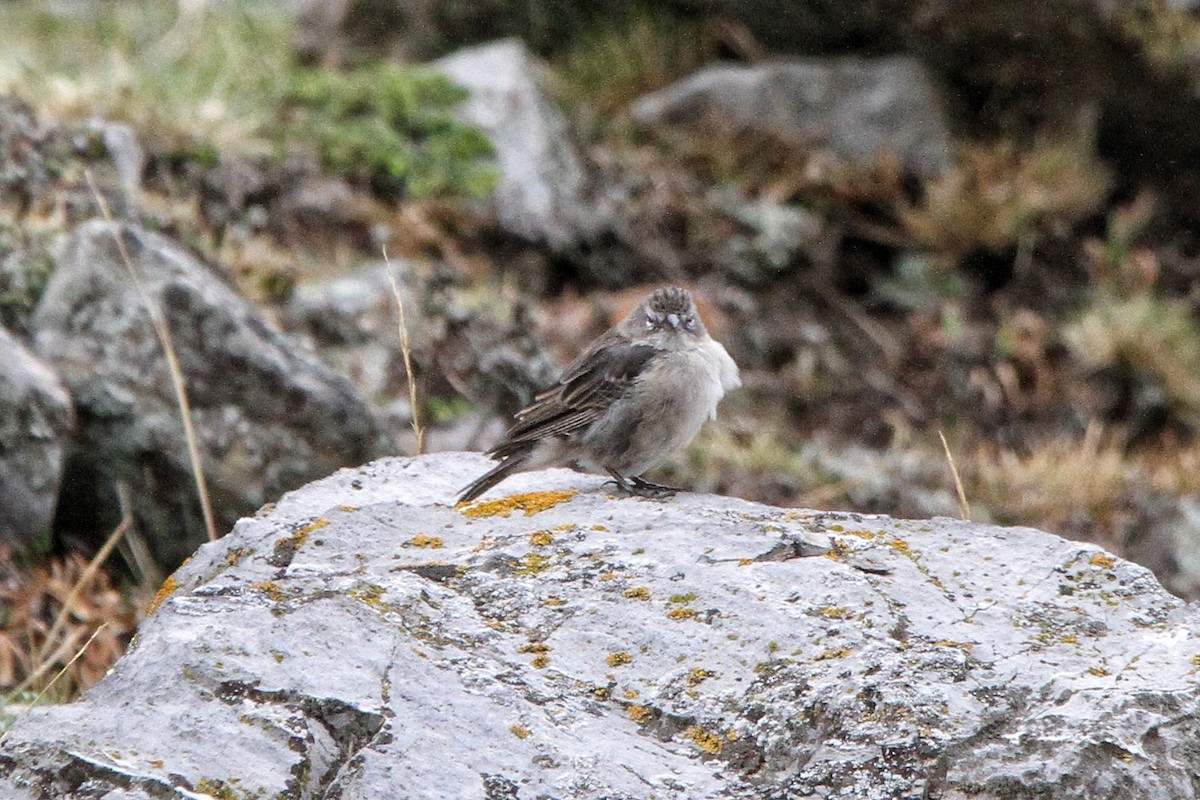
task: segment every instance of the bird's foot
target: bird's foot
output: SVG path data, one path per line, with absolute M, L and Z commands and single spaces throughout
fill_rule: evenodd
M 635 476 L 630 479 L 636 493 L 640 496 L 653 498 L 664 499 L 674 496 L 679 490 L 673 487 L 650 482 Z
M 636 476 L 626 478 L 611 470 L 609 472 L 613 479 L 610 483 L 620 490 L 630 495 L 650 499 L 667 499 L 675 495 L 679 490 L 672 487 L 653 483 Z

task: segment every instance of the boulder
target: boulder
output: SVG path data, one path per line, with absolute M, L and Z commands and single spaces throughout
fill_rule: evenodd
M 132 649 L 106 678 L 73 704 L 29 711 L 0 744 L 0 794 L 12 800 L 191 797 L 378 798 L 772 798 L 820 796 L 851 798 L 1195 798 L 1200 767 L 1200 611 L 1167 594 L 1148 571 L 1091 546 L 1029 529 L 776 508 L 723 497 L 683 494 L 664 502 L 614 496 L 600 478 L 559 470 L 513 476 L 481 503 L 456 509 L 453 494 L 490 463 L 478 455 L 447 453 L 349 468 L 292 493 L 200 551 L 165 584 Z
M 601 228 L 601 214 L 587 199 L 584 169 L 569 134 L 566 118 L 542 88 L 538 79 L 539 67 L 520 40 L 512 39 L 466 49 L 434 62 L 432 66 L 471 94 L 454 111 L 462 122 L 481 128 L 495 149 L 500 178 L 490 198 L 491 209 L 500 227 L 514 236 L 561 251 L 572 250 L 594 237 Z
M 45 547 L 49 542 L 63 468 L 66 444 L 74 419 L 70 395 L 57 375 L 8 332 L 0 329 L 0 440 L 0 542 L 22 548 L 32 545 Z
M 269 499 L 343 465 L 359 463 L 384 451 L 389 446 L 373 413 L 348 382 L 268 326 L 254 308 L 231 289 L 212 268 L 169 239 L 135 227 L 93 221 L 80 225 L 62 246 L 54 272 L 33 317 L 36 352 L 62 374 L 75 401 L 80 424 L 68 456 L 58 527 L 75 533 L 106 534 L 120 517 L 113 486 L 118 480 L 129 485 L 141 531 L 159 562 L 172 569 L 205 538 L 182 425 L 165 358 L 143 299 L 119 256 L 114 236 L 121 235 L 149 299 L 165 316 L 186 382 L 213 507 L 221 530 Z
M 734 136 L 749 133 L 799 147 L 825 147 L 854 166 L 869 167 L 881 153 L 893 153 L 903 168 L 921 176 L 936 173 L 949 165 L 949 135 L 940 99 L 924 66 L 909 56 L 891 56 L 878 58 L 843 57 L 776 60 L 753 66 L 717 65 L 706 67 L 679 82 L 636 100 L 630 110 L 636 122 L 650 130 L 677 129 L 700 135 Z

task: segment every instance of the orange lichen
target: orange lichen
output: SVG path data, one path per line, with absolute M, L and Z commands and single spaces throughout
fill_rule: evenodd
M 248 584 L 248 588 L 261 592 L 274 602 L 282 602 L 286 599 L 286 595 L 282 587 L 278 583 L 267 581 L 269 582 L 258 582 Z
M 649 709 L 640 705 L 631 705 L 626 708 L 629 717 L 640 725 L 643 725 L 651 721 L 653 717 L 653 712 Z
M 817 614 L 824 617 L 842 620 L 851 618 L 853 614 L 850 610 L 844 607 L 836 606 L 826 606 L 817 609 Z
M 649 600 L 651 596 L 649 588 L 644 586 L 637 587 L 632 587 L 627 589 L 622 593 L 624 598 L 643 600 Z
M 244 556 L 253 554 L 253 550 L 250 548 L 237 547 L 228 551 L 225 561 L 226 565 L 231 567 L 237 565 Z
M 494 516 L 508 517 L 514 510 L 522 510 L 527 517 L 571 500 L 577 493 L 574 489 L 556 491 L 534 492 L 519 494 L 498 500 L 474 503 L 460 503 L 457 507 L 464 515 L 473 518 L 482 518 Z
M 522 725 L 512 725 L 509 729 L 513 735 L 522 740 L 527 739 L 530 735 L 530 731 Z
M 614 667 L 626 665 L 632 663 L 633 659 L 632 655 L 625 651 L 616 651 L 608 654 L 606 658 L 606 662 L 610 667 Z
M 323 516 L 318 518 L 291 534 L 289 538 L 294 542 L 297 549 L 304 543 L 309 533 L 329 525 L 330 521 Z
M 852 651 L 846 648 L 828 649 L 822 653 L 815 656 L 814 660 L 818 661 L 823 660 L 837 659 L 844 658 L 850 655 Z
M 553 543 L 554 539 L 553 535 L 547 531 L 539 531 L 530 535 L 529 541 L 531 546 L 538 547 L 548 546 Z
M 1095 553 L 1089 560 L 1090 565 L 1106 569 L 1110 569 L 1114 566 L 1116 562 L 1114 557 L 1106 553 Z
M 673 608 L 665 614 L 670 619 L 678 621 L 692 618 L 696 616 L 697 612 L 695 609 L 685 607 Z
M 423 534 L 419 534 L 412 537 L 408 542 L 410 545 L 421 548 L 439 549 L 443 547 L 443 542 L 442 538 Z
M 178 586 L 174 575 L 170 575 L 163 583 L 147 607 L 146 612 L 147 616 L 153 615 L 167 598 L 177 590 Z
M 721 738 L 717 735 L 708 731 L 697 725 L 693 725 L 686 730 L 686 736 L 702 750 L 707 753 L 714 755 L 719 754 L 723 748 L 724 744 Z

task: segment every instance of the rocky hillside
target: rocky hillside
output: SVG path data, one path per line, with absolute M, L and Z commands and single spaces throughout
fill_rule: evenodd
M 93 680 L 129 639 L 134 615 L 186 556 L 284 492 L 379 455 L 484 448 L 569 358 L 655 284 L 685 284 L 697 293 L 709 328 L 740 364 L 745 384 L 696 442 L 655 476 L 674 485 L 781 506 L 1030 525 L 1101 546 L 1144 565 L 1181 598 L 1200 594 L 1200 291 L 1200 134 L 1197 130 L 1200 24 L 1189 2 L 1084 0 L 887 3 L 630 2 L 147 2 L 76 7 L 15 0 L 0 5 L 0 495 L 0 687 L 28 701 L 82 648 L 86 652 L 48 696 L 66 697 Z M 398 330 L 397 299 L 404 305 L 407 346 Z M 190 433 L 178 409 L 185 391 Z

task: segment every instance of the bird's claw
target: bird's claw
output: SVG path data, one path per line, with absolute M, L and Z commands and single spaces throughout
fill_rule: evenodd
M 633 476 L 628 479 L 610 470 L 613 480 L 608 483 L 630 495 L 650 499 L 668 499 L 676 494 L 679 490 L 671 487 L 646 481 L 639 477 Z

